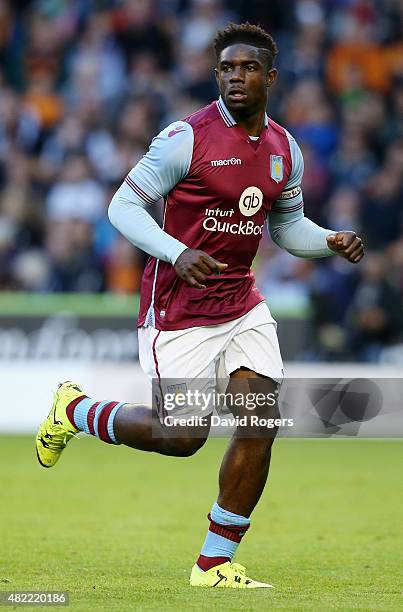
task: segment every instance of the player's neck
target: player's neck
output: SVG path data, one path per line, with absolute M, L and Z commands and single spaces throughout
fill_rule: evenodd
M 233 113 L 233 115 L 238 124 L 246 131 L 248 135 L 253 136 L 260 136 L 261 133 L 265 125 L 265 109 L 246 115 L 237 113 Z

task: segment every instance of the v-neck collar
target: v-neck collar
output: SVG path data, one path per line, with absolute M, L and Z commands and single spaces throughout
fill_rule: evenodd
M 267 113 L 265 111 L 265 118 L 264 129 L 259 136 L 258 140 L 252 140 L 249 136 L 244 128 L 238 124 L 226 106 L 221 96 L 220 96 L 216 103 L 217 108 L 221 117 L 225 124 L 229 128 L 235 128 L 235 132 L 243 141 L 248 143 L 256 153 L 260 146 L 260 145 L 265 139 L 269 125 L 269 121 Z
M 238 125 L 237 121 L 234 118 L 226 106 L 223 100 L 222 96 L 220 96 L 216 103 L 219 112 L 224 122 L 227 127 L 232 127 Z M 269 121 L 267 113 L 265 111 L 265 118 L 264 125 L 267 130 L 269 125 Z

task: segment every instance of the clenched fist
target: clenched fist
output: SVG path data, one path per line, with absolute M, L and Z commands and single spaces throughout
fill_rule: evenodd
M 328 247 L 338 255 L 346 259 L 352 263 L 357 263 L 364 257 L 364 247 L 361 239 L 352 231 L 340 231 L 335 234 L 326 236 Z
M 205 289 L 205 285 L 206 277 L 212 274 L 219 274 L 227 268 L 227 264 L 222 263 L 216 260 L 203 251 L 195 249 L 187 249 L 181 253 L 176 261 L 174 267 L 176 274 L 192 288 Z

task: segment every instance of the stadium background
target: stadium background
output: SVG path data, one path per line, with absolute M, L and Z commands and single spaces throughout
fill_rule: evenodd
M 136 319 L 140 281 L 146 257 L 118 235 L 107 220 L 106 210 L 113 193 L 159 129 L 216 98 L 210 44 L 215 30 L 231 20 L 259 23 L 271 32 L 279 45 L 279 79 L 270 96 L 269 114 L 293 134 L 301 146 L 306 164 L 303 187 L 306 216 L 331 229 L 353 229 L 364 238 L 368 254 L 357 268 L 336 257 L 318 261 L 300 260 L 279 250 L 265 237 L 255 264 L 256 279 L 279 323 L 279 337 L 289 376 L 401 376 L 403 354 L 403 4 L 398 0 L 101 0 L 0 0 L 0 385 L 0 462 L 7 501 L 0 509 L 0 588 L 69 588 L 77 609 L 202 609 L 244 609 L 235 598 L 194 594 L 190 603 L 185 578 L 204 533 L 202 518 L 194 530 L 188 516 L 203 516 L 216 493 L 216 470 L 226 442 L 214 439 L 199 455 L 184 462 L 108 447 L 93 440 L 74 441 L 57 470 L 44 473 L 34 463 L 31 434 L 47 411 L 52 393 L 59 379 L 76 378 L 95 396 L 145 401 L 146 392 L 137 361 Z M 281 586 L 272 604 L 285 609 L 402 609 L 398 575 L 403 561 L 399 547 L 402 451 L 398 443 L 376 440 L 301 441 L 281 440 L 277 444 L 271 484 L 254 516 L 255 523 L 242 557 L 262 579 L 268 577 Z M 254 609 L 267 609 L 267 603 L 256 597 L 247 604 Z M 197 492 L 188 486 L 198 474 Z M 160 220 L 161 204 L 151 212 Z M 161 506 L 173 512 L 161 515 Z
M 93 335 L 95 329 L 133 329 L 138 300 L 130 296 L 138 292 L 146 257 L 112 229 L 105 213 L 108 203 L 127 172 L 145 152 L 152 137 L 169 122 L 185 116 L 216 97 L 210 45 L 215 30 L 232 19 L 257 21 L 272 32 L 280 48 L 277 65 L 280 75 L 269 101 L 269 115 L 289 129 L 301 146 L 306 164 L 303 185 L 306 215 L 325 227 L 355 230 L 364 238 L 368 257 L 356 268 L 335 257 L 318 261 L 300 260 L 276 248 L 266 237 L 255 264 L 257 281 L 280 323 L 279 332 L 285 358 L 308 361 L 337 360 L 403 362 L 403 213 L 403 9 L 400 0 L 248 1 L 191 0 L 132 1 L 48 0 L 7 2 L 0 1 L 0 316 L 10 318 L 0 321 L 0 358 L 45 357 L 47 348 L 29 333 L 41 328 L 46 318 L 32 320 L 32 315 L 72 314 L 52 327 L 52 335 L 67 333 L 69 340 L 63 343 L 66 356 L 106 356 L 108 341 Z M 135 340 L 123 332 L 112 341 L 111 358 L 132 358 L 136 353 Z M 71 332 L 80 327 L 89 332 L 89 336 Z M 153 214 L 160 219 L 161 205 L 156 205 Z M 25 315 L 25 319 L 11 320 L 15 314 Z

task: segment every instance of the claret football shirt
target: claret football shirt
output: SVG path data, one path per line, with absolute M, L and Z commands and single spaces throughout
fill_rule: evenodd
M 292 136 L 283 128 L 266 116 L 264 129 L 257 140 L 252 140 L 243 128 L 237 124 L 221 98 L 182 121 L 178 121 L 170 125 L 154 138 L 147 153 L 126 178 L 126 183 L 145 205 L 163 197 L 165 202 L 163 230 L 190 248 L 202 250 L 229 267 L 222 274 L 209 276 L 204 290 L 190 288 L 177 275 L 171 264 L 153 257 L 149 258 L 142 280 L 139 326 L 150 325 L 162 330 L 175 330 L 198 326 L 214 325 L 235 319 L 245 314 L 264 299 L 256 287 L 251 267 L 270 211 L 300 214 L 303 204 L 300 185 L 303 172 L 303 162 L 300 150 Z

